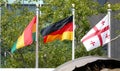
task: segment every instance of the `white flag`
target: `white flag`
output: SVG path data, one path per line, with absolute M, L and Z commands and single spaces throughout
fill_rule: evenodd
M 109 21 L 108 13 L 104 18 L 93 27 L 81 40 L 81 41 L 84 45 L 86 47 L 87 51 L 89 51 L 100 46 L 102 46 L 110 41 L 110 28 L 109 23 L 108 19 Z

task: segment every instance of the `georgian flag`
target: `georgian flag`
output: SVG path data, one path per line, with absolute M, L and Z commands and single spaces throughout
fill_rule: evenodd
M 87 51 L 89 51 L 100 46 L 102 46 L 110 41 L 110 28 L 108 20 L 109 20 L 108 15 L 108 13 L 104 18 L 93 27 L 81 40 L 81 41 L 84 45 L 86 47 Z

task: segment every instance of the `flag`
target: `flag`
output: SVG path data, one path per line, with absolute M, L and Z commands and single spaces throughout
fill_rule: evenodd
M 84 45 L 86 47 L 87 51 L 89 51 L 100 46 L 102 46 L 110 41 L 110 27 L 108 19 L 109 21 L 108 13 L 104 18 L 93 27 L 81 40 L 81 41 Z
M 65 18 L 47 27 L 42 29 L 41 32 L 42 35 L 44 39 L 44 43 L 50 42 L 58 39 L 59 40 L 72 40 L 73 38 L 72 39 L 73 33 L 73 23 L 72 22 L 73 16 L 72 16 Z
M 19 36 L 19 37 L 15 43 L 14 44 L 12 48 L 11 49 L 12 54 L 15 50 L 26 46 L 31 45 L 34 40 L 35 40 L 36 28 L 36 16 L 34 16 L 32 20 L 27 27 L 26 27 L 21 36 Z

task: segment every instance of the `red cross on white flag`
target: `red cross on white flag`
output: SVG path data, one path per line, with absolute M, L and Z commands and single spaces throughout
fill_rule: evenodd
M 110 28 L 108 18 L 109 20 L 108 15 L 105 16 L 105 17 L 92 28 L 81 40 L 81 41 L 84 45 L 86 47 L 87 51 L 89 51 L 100 46 L 102 46 L 110 41 L 110 37 L 109 39 L 110 35 Z

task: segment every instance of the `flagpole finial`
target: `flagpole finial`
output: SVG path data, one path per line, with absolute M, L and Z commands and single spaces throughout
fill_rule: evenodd
M 112 4 L 108 4 L 108 8 L 110 9 L 111 5 Z
M 72 4 L 73 8 L 75 7 L 75 4 Z
M 39 4 L 36 4 L 36 7 L 39 7 Z

